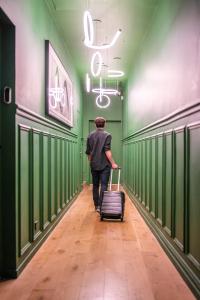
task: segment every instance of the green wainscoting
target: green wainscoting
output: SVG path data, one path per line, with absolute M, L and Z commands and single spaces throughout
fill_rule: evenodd
M 200 152 L 200 105 L 197 103 L 195 112 L 192 111 L 192 106 L 188 106 L 188 111 L 184 110 L 184 113 L 180 110 L 179 114 L 173 115 L 155 123 L 127 137 L 123 140 L 124 186 L 144 217 L 156 234 L 161 243 L 173 260 L 178 268 L 189 283 L 196 295 L 200 296 L 200 241 L 199 237 L 200 227 L 200 186 L 199 182 L 200 178 L 200 166 L 199 162 Z
M 16 266 L 13 265 L 9 270 L 9 276 L 15 277 L 23 268 L 36 250 L 64 213 L 81 190 L 81 180 L 80 167 L 82 159 L 79 153 L 81 152 L 81 136 L 72 133 L 64 127 L 33 113 L 28 112 L 28 110 L 18 107 L 16 117 L 16 201 Z

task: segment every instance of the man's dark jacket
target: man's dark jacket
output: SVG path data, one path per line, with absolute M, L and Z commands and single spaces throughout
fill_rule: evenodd
M 87 155 L 91 155 L 91 159 L 90 163 L 91 169 L 96 170 L 102 170 L 107 166 L 111 166 L 110 162 L 109 161 L 106 156 L 105 152 L 111 149 L 111 139 L 112 139 L 111 135 L 102 128 L 97 128 L 97 130 L 90 133 L 87 139 L 87 146 L 86 153 Z

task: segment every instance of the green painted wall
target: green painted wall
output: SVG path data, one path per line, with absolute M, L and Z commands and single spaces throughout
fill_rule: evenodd
M 199 86 L 199 48 L 198 43 L 199 29 L 199 1 L 195 0 L 189 1 L 173 1 L 161 1 L 155 13 L 151 26 L 149 26 L 146 36 L 138 54 L 138 58 L 134 65 L 133 71 L 129 74 L 128 95 L 129 100 L 124 110 L 124 114 L 123 119 L 129 120 L 128 121 L 124 137 L 139 129 L 159 119 L 181 107 L 199 99 L 200 95 Z
M 3 260 L 0 266 L 1 275 L 15 277 L 24 267 L 45 238 L 55 225 L 80 191 L 82 184 L 82 159 L 80 154 L 82 145 L 82 98 L 80 90 L 80 84 L 67 45 L 63 44 L 63 40 L 44 2 L 39 0 L 29 1 L 6 1 L 2 0 L 1 5 L 4 12 L 15 26 L 16 30 L 15 39 L 15 61 L 11 59 L 15 73 L 15 84 L 13 84 L 13 103 L 4 107 L 5 115 L 3 137 L 3 148 L 9 150 L 4 153 L 3 159 L 7 165 L 7 169 L 3 167 L 5 178 L 1 205 L 3 213 L 3 227 L 1 231 L 3 245 L 0 256 Z M 70 128 L 50 117 L 45 114 L 45 39 L 50 41 L 72 80 L 74 97 L 74 127 Z M 8 180 L 10 175 L 10 183 Z
M 199 46 L 200 9 L 199 1 L 161 1 L 144 43 L 144 47 L 133 71 L 130 75 L 126 91 L 128 101 L 123 102 L 123 120 L 127 120 L 123 128 L 124 185 L 131 197 L 167 252 L 190 285 L 196 295 L 200 297 L 200 244 L 199 235 L 200 221 L 199 217 L 200 213 L 199 189 L 200 167 L 198 159 L 200 155 L 200 76 L 199 69 L 200 63 Z
M 90 183 L 89 182 L 89 174 L 90 172 L 87 157 L 85 154 L 86 146 L 86 140 L 90 130 L 89 127 L 89 121 L 94 120 L 97 116 L 101 116 L 105 118 L 109 122 L 117 121 L 120 128 L 119 132 L 115 132 L 113 125 L 111 131 L 109 131 L 110 125 L 104 128 L 112 134 L 114 139 L 112 142 L 113 149 L 114 155 L 116 151 L 116 156 L 120 158 L 118 162 L 119 164 L 122 159 L 121 154 L 122 156 L 122 150 L 115 147 L 115 143 L 120 144 L 121 146 L 122 132 L 121 128 L 123 127 L 119 125 L 119 122 L 122 122 L 122 102 L 119 96 L 111 96 L 111 103 L 109 107 L 105 109 L 99 108 L 96 106 L 95 101 L 96 96 L 94 94 L 90 94 L 84 93 L 83 110 L 83 181 Z M 116 182 L 116 178 L 114 178 L 114 182 Z

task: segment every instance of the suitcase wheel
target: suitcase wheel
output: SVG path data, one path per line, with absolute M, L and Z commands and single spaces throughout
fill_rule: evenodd
M 121 222 L 123 222 L 123 217 L 121 217 Z
M 103 221 L 103 216 L 101 216 L 100 220 Z

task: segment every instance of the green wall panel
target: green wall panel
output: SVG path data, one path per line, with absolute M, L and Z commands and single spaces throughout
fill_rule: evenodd
M 72 143 L 70 143 L 69 146 L 69 198 L 71 201 L 73 191 L 72 190 L 72 176 L 73 178 L 72 171 Z
M 31 146 L 33 154 L 32 170 L 33 172 L 32 179 L 33 177 L 33 214 L 32 226 L 33 228 L 34 238 L 35 240 L 40 232 L 41 224 L 40 210 L 41 212 L 40 185 L 40 180 L 41 182 L 40 173 L 40 132 L 35 130 L 33 130 L 32 137 L 32 144 Z
M 70 198 L 70 189 L 69 180 L 70 172 L 70 168 L 69 163 L 70 165 L 69 157 L 70 159 L 69 152 L 69 142 L 67 139 L 66 144 L 66 159 L 67 157 L 66 162 L 66 179 L 65 183 L 66 187 L 66 193 L 67 203 L 69 202 Z
M 66 160 L 65 153 L 65 141 L 63 138 L 61 141 L 61 159 L 62 157 L 61 162 L 61 207 L 63 208 L 65 205 L 65 200 L 66 202 L 65 197 L 65 158 Z
M 30 189 L 29 191 L 30 183 L 30 134 L 31 130 L 29 127 L 25 127 L 19 126 L 19 144 L 20 148 L 19 157 L 19 248 L 20 246 L 19 256 L 23 255 L 30 246 L 31 240 L 31 220 L 30 218 L 32 214 L 32 209 L 30 201 Z
M 183 117 L 175 113 L 176 119 L 169 116 L 172 120 L 167 127 L 163 119 L 161 125 L 156 127 L 150 131 L 145 128 L 143 132 L 135 134 L 124 140 L 123 162 L 126 167 L 124 179 L 124 184 L 130 194 L 134 199 L 143 215 L 156 233 L 169 254 L 177 264 L 178 268 L 182 270 L 184 276 L 197 295 L 199 295 L 200 261 L 200 244 L 199 240 L 200 216 L 200 203 L 199 199 L 200 191 L 199 183 L 200 173 L 199 161 L 200 153 L 200 125 L 199 121 L 189 123 L 192 114 L 189 105 L 188 110 L 188 118 L 184 125 L 182 119 L 185 118 L 185 110 Z M 198 110 L 200 118 L 200 105 Z M 133 157 L 133 164 L 130 158 Z M 134 186 L 132 189 L 132 182 Z
M 163 135 L 159 135 L 157 141 L 157 193 L 156 214 L 158 220 L 160 224 L 163 224 L 163 179 L 164 175 L 163 168 Z
M 131 191 L 134 192 L 134 144 L 132 143 L 130 143 L 130 163 L 132 167 L 131 166 L 130 175 Z
M 141 197 L 142 181 L 142 159 L 141 161 L 142 155 L 142 145 L 141 141 L 139 141 L 138 146 L 138 198 L 141 202 Z
M 72 143 L 72 152 L 73 166 L 72 173 L 73 171 L 73 197 L 75 193 L 75 174 L 76 170 L 75 155 L 75 143 Z
M 53 220 L 55 218 L 57 210 L 56 205 L 57 200 L 56 195 L 56 182 L 57 182 L 56 178 L 57 172 L 56 159 L 56 139 L 55 137 L 51 137 L 51 160 L 50 164 L 51 170 L 51 179 L 50 183 L 51 195 L 50 194 L 51 200 L 51 220 Z
M 146 197 L 145 192 L 146 192 L 145 188 L 146 190 L 145 176 L 146 171 L 145 167 L 146 163 L 145 154 L 146 153 L 145 148 L 146 147 L 145 140 L 142 140 L 142 144 L 141 147 L 142 145 L 141 161 L 141 170 L 142 168 L 141 173 L 141 198 L 143 205 L 145 205 L 145 201 Z
M 61 158 L 62 160 L 61 153 L 61 141 L 58 137 L 56 140 L 56 166 L 57 164 L 56 173 L 56 193 L 57 191 L 56 199 L 57 199 L 56 203 L 57 211 L 57 215 L 61 210 Z
M 147 182 L 146 187 L 146 206 L 149 211 L 150 209 L 151 193 L 151 139 L 147 139 L 146 144 L 147 142 L 147 158 L 146 163 L 147 161 L 146 174 L 146 178 Z
M 50 220 L 49 217 L 49 210 L 50 206 L 49 199 L 49 166 L 50 168 L 49 159 L 49 137 L 47 134 L 43 134 L 42 138 L 43 144 L 43 149 L 42 172 L 43 176 L 42 187 L 42 196 L 43 206 L 42 204 L 43 212 L 43 228 L 45 229 L 47 225 L 48 225 Z
M 189 128 L 189 138 L 190 150 L 189 157 L 190 155 L 189 174 L 189 257 L 196 267 L 200 270 L 200 240 L 199 236 L 200 226 L 200 183 L 199 181 L 200 177 L 200 165 L 199 161 L 200 155 L 200 123 L 197 123 Z
M 157 160 L 156 153 L 156 141 L 154 136 L 151 141 L 152 148 L 151 151 L 152 151 L 151 154 L 152 159 L 151 162 L 152 162 L 151 167 L 151 202 L 150 209 L 151 213 L 155 218 L 156 211 L 155 213 L 156 207 L 156 183 L 157 185 L 156 178 L 156 158 Z
M 135 192 L 136 196 L 138 196 L 139 186 L 139 178 L 138 176 L 139 172 L 139 168 L 138 153 L 139 153 L 138 148 L 138 142 L 136 142 L 135 145 Z
M 184 129 L 182 128 L 180 129 L 176 129 L 175 132 L 175 183 L 174 181 L 175 189 L 175 200 L 174 204 L 175 208 L 175 218 L 174 223 L 175 227 L 174 230 L 175 236 L 175 240 L 180 248 L 183 250 L 183 233 L 184 227 L 183 229 L 184 223 L 184 156 Z
M 18 144 L 17 153 L 19 162 L 17 188 L 19 195 L 18 220 L 18 249 L 17 258 L 20 265 L 25 263 L 26 257 L 32 254 L 30 249 L 34 248 L 35 243 L 39 242 L 49 229 L 69 201 L 73 199 L 77 195 L 81 188 L 80 183 L 76 178 L 80 177 L 78 166 L 82 158 L 76 154 L 80 152 L 78 141 L 76 142 L 77 137 L 73 136 L 67 138 L 58 134 L 49 133 L 38 128 L 25 125 L 19 124 L 18 129 Z
M 130 142 L 127 146 L 128 150 L 127 162 L 130 166 L 132 158 L 131 149 L 131 145 Z M 131 190 L 132 189 L 131 176 L 131 168 L 129 168 L 128 171 L 127 177 L 128 181 L 127 179 L 128 186 Z
M 173 160 L 172 151 L 172 131 L 170 130 L 169 132 L 165 133 L 165 139 L 166 163 L 166 168 L 164 176 L 165 176 L 165 205 L 164 209 L 165 215 L 165 221 L 164 219 L 165 228 L 168 234 L 171 235 L 171 231 L 172 219 L 171 221 L 172 215 L 171 211 L 172 209 L 172 178 L 172 164 Z

